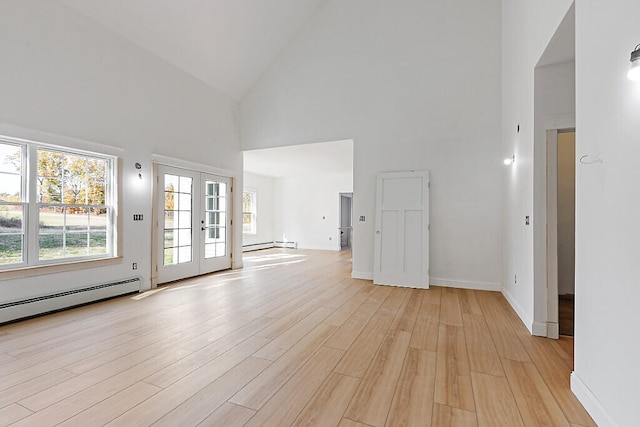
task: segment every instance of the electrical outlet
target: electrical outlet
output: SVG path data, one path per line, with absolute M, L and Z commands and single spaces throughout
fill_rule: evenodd
M 359 219 L 359 221 L 364 222 L 365 220 L 365 216 L 360 216 Z
M 514 275 L 514 284 L 517 284 L 517 275 Z
M 132 263 L 132 270 L 137 270 L 138 266 L 136 262 Z

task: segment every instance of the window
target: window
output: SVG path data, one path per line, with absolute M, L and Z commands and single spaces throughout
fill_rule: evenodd
M 256 234 L 256 192 L 246 191 L 243 194 L 243 234 Z
M 114 208 L 113 203 L 113 158 L 96 154 L 56 148 L 33 143 L 18 143 L 0 138 L 0 269 L 56 263 L 82 259 L 105 258 L 113 255 Z

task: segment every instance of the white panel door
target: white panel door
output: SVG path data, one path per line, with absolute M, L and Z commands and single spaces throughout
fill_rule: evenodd
M 374 270 L 374 284 L 380 284 L 428 289 L 429 285 L 429 174 L 427 170 L 416 172 L 399 172 L 379 174 L 377 180 L 376 214 Z
M 155 227 L 157 250 L 157 284 L 231 268 L 231 249 L 230 245 L 231 227 L 230 209 L 231 203 L 231 179 L 178 168 L 160 165 L 158 169 L 157 182 L 157 220 Z

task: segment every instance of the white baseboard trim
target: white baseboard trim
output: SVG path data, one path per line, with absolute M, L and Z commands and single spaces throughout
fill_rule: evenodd
M 373 280 L 373 273 L 369 272 L 360 272 L 352 271 L 351 277 L 355 279 L 372 280 Z
M 547 322 L 547 337 L 553 339 L 558 339 L 559 337 L 559 323 L 557 322 Z
M 574 371 L 573 371 L 570 378 L 571 390 L 599 427 L 616 427 L 616 425 L 598 400 L 588 387 Z
M 430 285 L 437 286 L 455 288 L 478 290 L 493 291 L 500 291 L 502 286 L 498 283 L 479 282 L 449 279 L 430 277 Z
M 543 337 L 547 337 L 548 335 L 548 328 L 546 323 L 533 321 L 532 325 L 531 330 L 532 335 L 537 336 Z
M 525 312 L 512 296 L 507 290 L 506 288 L 502 287 L 501 292 L 505 298 L 509 303 L 523 323 L 527 328 L 532 335 L 534 335 L 533 330 L 533 319 L 528 318 L 525 313 Z M 542 336 L 546 336 L 546 324 L 545 327 L 545 334 Z

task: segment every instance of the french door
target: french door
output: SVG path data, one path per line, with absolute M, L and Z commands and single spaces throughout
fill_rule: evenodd
M 375 250 L 374 263 L 374 284 L 381 284 L 429 289 L 429 171 L 411 172 L 380 173 L 377 180 Z
M 158 219 L 155 223 L 157 264 L 157 283 L 164 283 L 184 278 L 231 268 L 231 178 L 160 165 L 157 169 L 157 205 Z

